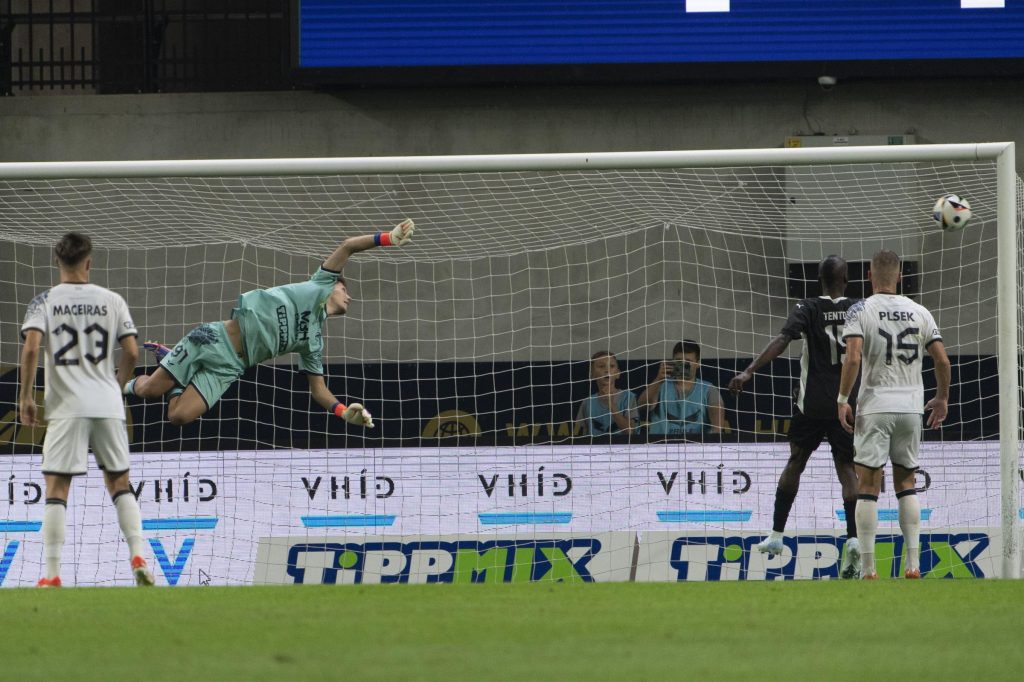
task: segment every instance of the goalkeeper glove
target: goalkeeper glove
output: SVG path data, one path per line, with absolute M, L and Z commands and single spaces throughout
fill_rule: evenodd
M 415 225 L 412 219 L 405 219 L 389 232 L 380 232 L 375 234 L 375 242 L 377 246 L 402 246 L 409 242 L 415 229 Z
M 364 406 L 359 403 L 353 403 L 347 407 L 338 401 L 335 405 L 332 411 L 335 415 L 343 419 L 349 423 L 364 426 L 368 428 L 373 428 L 374 424 L 370 413 Z

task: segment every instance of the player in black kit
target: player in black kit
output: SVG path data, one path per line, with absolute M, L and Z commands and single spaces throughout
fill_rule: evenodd
M 834 404 L 837 398 L 845 348 L 842 338 L 846 310 L 856 301 L 843 296 L 848 281 L 846 260 L 831 254 L 819 264 L 819 280 L 826 295 L 802 300 L 795 305 L 781 331 L 749 366 L 729 382 L 729 389 L 735 396 L 756 371 L 776 358 L 795 340 L 804 339 L 804 345 L 800 359 L 800 383 L 795 395 L 794 412 L 788 433 L 791 455 L 780 476 L 776 493 L 772 534 L 756 546 L 760 552 L 780 555 L 783 550 L 783 534 L 793 502 L 797 494 L 801 475 L 811 455 L 826 437 L 830 444 L 837 476 L 841 485 L 848 537 L 841 573 L 842 578 L 851 579 L 860 577 L 860 551 L 856 527 L 857 478 L 853 462 L 853 437 L 844 430 L 836 417 Z

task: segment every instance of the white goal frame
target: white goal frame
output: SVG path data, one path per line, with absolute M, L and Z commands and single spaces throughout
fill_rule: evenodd
M 1018 360 L 1017 239 L 1015 145 L 1011 142 L 984 143 L 830 148 L 785 148 L 742 150 L 431 156 L 413 157 L 184 160 L 79 162 L 0 163 L 0 180 L 60 180 L 94 178 L 123 178 L 174 177 L 392 174 L 425 173 L 642 169 L 729 166 L 789 166 L 833 164 L 981 161 L 995 162 L 997 178 L 997 283 L 1001 508 L 1002 552 L 1002 576 L 1020 577 L 1019 469 L 1020 465 Z

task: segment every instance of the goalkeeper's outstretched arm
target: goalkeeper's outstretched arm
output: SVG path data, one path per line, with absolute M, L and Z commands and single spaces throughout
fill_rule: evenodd
M 353 254 L 379 246 L 403 246 L 410 240 L 415 228 L 414 222 L 410 219 L 405 219 L 390 231 L 348 238 L 340 245 L 334 251 L 323 263 L 324 268 L 333 272 L 340 272 Z
M 307 374 L 307 379 L 309 384 L 311 396 L 323 408 L 350 423 L 373 428 L 372 415 L 359 403 L 352 403 L 347 406 L 337 399 L 327 387 L 323 375 Z

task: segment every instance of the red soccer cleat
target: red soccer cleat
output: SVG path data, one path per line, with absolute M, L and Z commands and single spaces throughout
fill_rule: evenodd
M 62 586 L 61 580 L 59 576 L 56 576 L 52 578 L 42 578 L 37 582 L 37 587 L 42 588 L 58 588 Z
M 863 574 L 862 580 L 877 580 L 880 578 L 876 572 L 872 571 L 872 572 Z
M 155 585 L 155 580 L 153 575 L 149 570 L 146 561 L 140 556 L 134 556 L 131 561 L 131 568 L 136 581 L 137 586 L 146 587 Z
M 908 569 L 905 571 L 904 578 L 907 579 L 921 579 L 921 574 L 919 569 Z

